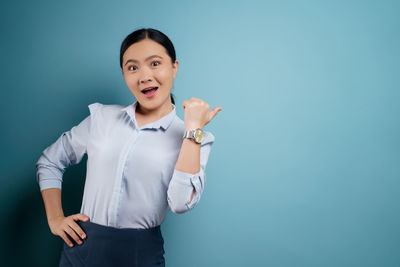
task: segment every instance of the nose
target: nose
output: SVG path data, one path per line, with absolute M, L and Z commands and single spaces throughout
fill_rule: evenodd
M 144 83 L 152 81 L 152 76 L 151 76 L 149 71 L 143 70 L 142 74 L 139 80 L 139 81 L 141 84 Z
M 152 81 L 153 80 L 149 77 L 145 78 L 140 79 L 140 83 L 144 83 Z

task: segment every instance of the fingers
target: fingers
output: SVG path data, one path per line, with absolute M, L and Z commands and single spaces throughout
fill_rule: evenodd
M 183 101 L 182 106 L 185 111 L 185 126 L 192 125 L 199 125 L 204 126 L 210 122 L 218 113 L 218 112 L 222 110 L 222 107 L 217 107 L 210 111 L 210 105 L 206 102 L 199 98 L 192 97 L 192 98 Z
M 66 244 L 71 247 L 73 246 L 73 244 L 69 238 L 68 238 L 67 234 L 63 231 L 62 231 L 59 236 L 63 239 Z
M 184 109 L 190 104 L 196 103 L 199 104 L 203 104 L 207 106 L 209 109 L 209 107 L 208 103 L 207 103 L 201 99 L 199 98 L 193 97 L 191 98 L 183 101 L 182 104 L 183 109 Z
M 183 109 L 185 109 L 187 101 L 186 99 L 185 101 L 183 101 L 182 105 Z
M 87 216 L 83 214 L 75 214 L 71 216 L 73 217 L 72 218 L 76 221 L 78 220 L 85 221 L 89 221 L 90 218 Z
M 60 235 L 69 246 L 72 248 L 73 244 L 70 239 L 71 237 L 77 244 L 81 245 L 83 243 L 81 239 L 86 239 L 86 235 L 82 228 L 75 222 L 80 220 L 83 221 L 89 221 L 89 217 L 85 215 L 81 214 L 75 214 L 66 218 L 62 233 Z
M 86 238 L 86 235 L 82 229 L 75 221 L 81 220 L 86 222 L 90 220 L 91 219 L 87 216 L 79 213 L 80 214 L 76 214 L 72 215 L 73 220 L 75 220 L 68 224 L 82 239 Z
M 73 222 L 72 221 L 69 225 L 69 227 L 73 229 L 74 230 L 76 234 L 78 234 L 80 238 L 84 239 L 86 236 L 86 235 L 82 229 L 77 223 Z M 74 239 L 76 240 L 75 237 Z
M 67 226 L 64 230 L 74 241 L 78 244 L 82 244 L 82 241 L 81 240 L 75 231 L 76 230 L 71 227 L 73 226 L 68 225 Z M 78 225 L 77 227 L 79 227 Z M 75 226 L 74 228 L 76 228 Z

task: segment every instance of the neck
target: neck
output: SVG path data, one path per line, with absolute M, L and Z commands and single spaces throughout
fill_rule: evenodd
M 170 99 L 169 99 L 166 101 L 160 106 L 156 108 L 152 109 L 146 108 L 139 104 L 139 102 L 137 103 L 136 112 L 137 113 L 141 115 L 143 117 L 145 117 L 149 119 L 157 119 L 161 118 L 170 113 L 173 109 L 172 103 Z

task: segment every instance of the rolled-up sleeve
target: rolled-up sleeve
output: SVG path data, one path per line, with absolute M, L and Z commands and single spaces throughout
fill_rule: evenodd
M 94 103 L 89 105 L 90 115 L 70 130 L 63 133 L 61 135 L 56 141 L 45 149 L 42 153 L 36 164 L 36 179 L 39 185 L 41 191 L 50 188 L 57 188 L 61 189 L 62 185 L 62 177 L 67 167 L 71 165 L 78 164 L 82 159 L 87 150 L 87 143 L 90 136 L 90 131 L 94 115 L 101 104 L 99 103 Z
M 212 144 L 214 143 L 215 137 L 209 132 L 204 132 L 204 138 L 200 150 L 200 171 L 194 174 L 184 172 L 174 169 L 173 175 L 169 184 L 167 193 L 168 199 L 168 203 L 170 208 L 174 213 L 179 214 L 183 213 L 195 207 L 198 203 L 204 190 L 206 179 L 206 175 L 205 171 L 209 156 Z M 191 195 L 194 187 L 195 191 L 192 201 L 190 201 Z

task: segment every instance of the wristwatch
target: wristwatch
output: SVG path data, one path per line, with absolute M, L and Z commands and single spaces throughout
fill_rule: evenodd
M 198 144 L 200 144 L 202 142 L 204 134 L 201 128 L 196 128 L 198 129 L 190 130 L 191 131 L 185 130 L 185 134 L 184 134 L 183 138 L 188 138 L 192 139 Z

